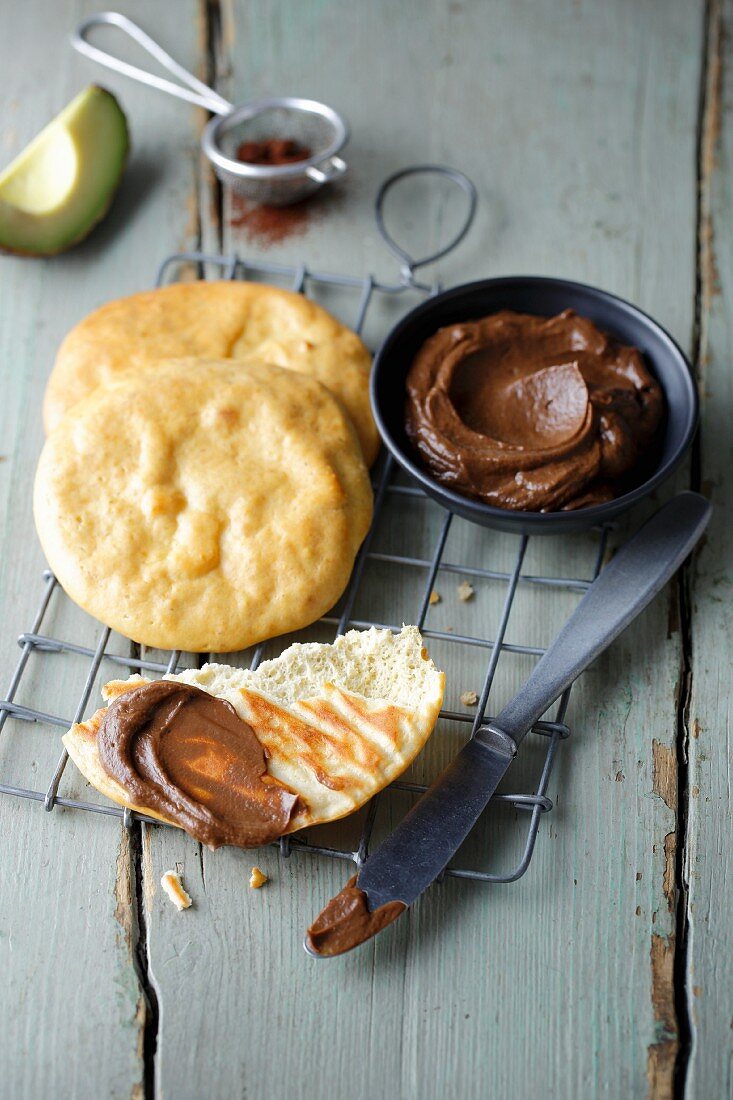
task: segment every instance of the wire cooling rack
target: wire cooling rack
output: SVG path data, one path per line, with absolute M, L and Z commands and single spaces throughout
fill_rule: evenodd
M 443 709 L 441 721 L 456 724 L 470 736 L 491 717 L 486 709 L 502 654 L 510 653 L 539 658 L 545 650 L 540 646 L 513 644 L 506 640 L 507 625 L 520 584 L 583 594 L 601 568 L 609 529 L 598 530 L 593 575 L 587 578 L 524 574 L 522 570 L 530 537 L 510 536 L 514 543 L 511 564 L 502 570 L 490 570 L 446 559 L 446 546 L 454 515 L 443 509 L 431 552 L 419 557 L 377 551 L 372 546 L 390 494 L 408 497 L 421 508 L 437 508 L 415 485 L 400 483 L 392 459 L 383 454 L 376 467 L 374 519 L 359 554 L 338 611 L 318 621 L 337 635 L 351 628 L 385 627 L 398 632 L 402 621 L 416 623 L 425 638 L 457 647 L 476 647 L 488 655 L 475 714 Z M 108 652 L 111 630 L 104 628 L 94 649 L 43 632 L 54 602 L 68 599 L 51 572 L 45 570 L 39 607 L 29 631 L 19 635 L 21 654 L 0 707 L 0 734 L 10 718 L 64 731 L 88 714 L 91 695 L 103 662 L 122 667 L 129 672 L 167 674 L 185 667 L 180 651 L 170 652 L 165 660 Z M 382 204 L 389 186 L 418 169 L 399 173 L 384 184 L 377 198 L 377 225 L 390 248 L 401 260 L 401 281 L 392 285 L 372 278 L 315 272 L 304 265 L 290 266 L 202 252 L 183 252 L 169 256 L 158 269 L 157 286 L 172 281 L 193 267 L 199 277 L 212 270 L 217 278 L 288 282 L 300 294 L 332 289 L 349 292 L 356 302 L 351 328 L 361 334 L 375 298 L 402 296 L 408 289 L 429 296 L 442 288 L 418 282 L 414 271 L 455 247 L 469 229 L 475 206 L 475 190 L 466 178 L 452 170 L 429 167 L 458 183 L 469 197 L 469 212 L 462 230 L 446 249 L 416 262 L 388 236 L 382 218 Z M 507 802 L 527 815 L 528 821 L 520 858 L 509 871 L 490 871 L 451 865 L 445 875 L 486 882 L 511 882 L 524 875 L 531 859 L 542 815 L 553 809 L 547 790 L 559 743 L 570 735 L 565 718 L 570 690 L 557 703 L 553 720 L 537 722 L 532 733 L 545 747 L 533 792 L 495 794 L 492 802 Z M 443 573 L 493 582 L 506 586 L 494 637 L 432 629 L 425 626 L 436 581 Z M 73 715 L 57 715 L 16 702 L 23 677 L 31 661 L 52 654 L 73 654 L 89 661 L 84 686 Z M 394 608 L 402 617 L 396 622 L 379 622 L 353 617 L 370 561 L 424 574 L 419 607 Z M 36 800 L 48 811 L 61 807 L 120 818 L 128 829 L 137 820 L 160 826 L 160 822 L 120 807 L 67 798 L 58 793 L 68 757 L 64 749 L 44 790 L 0 783 L 0 794 Z M 278 842 L 282 856 L 301 853 L 352 861 L 359 867 L 368 854 L 379 799 L 396 790 L 419 796 L 427 787 L 399 779 L 370 802 L 356 849 L 315 844 L 305 835 L 288 836 Z M 254 649 L 248 667 L 256 668 L 263 656 L 263 643 Z

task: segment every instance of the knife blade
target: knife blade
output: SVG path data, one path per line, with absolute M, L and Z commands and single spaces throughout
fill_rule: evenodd
M 363 863 L 355 884 L 365 895 L 369 912 L 396 900 L 408 907 L 444 871 L 453 855 L 468 836 L 512 762 L 522 739 L 546 710 L 653 599 L 688 556 L 706 528 L 712 509 L 710 504 L 698 493 L 681 492 L 651 517 L 605 567 L 581 599 L 577 607 L 515 697 L 507 705 L 493 721 L 480 728 L 376 852 Z

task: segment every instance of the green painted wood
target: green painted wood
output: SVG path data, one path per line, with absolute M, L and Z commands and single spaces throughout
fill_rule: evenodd
M 520 884 L 489 888 L 448 881 L 372 946 L 338 963 L 314 964 L 300 950 L 303 927 L 345 878 L 349 868 L 297 855 L 284 864 L 275 853 L 208 852 L 171 829 L 144 831 L 142 905 L 148 921 L 151 974 L 160 1006 L 156 1079 L 158 1095 L 284 1095 L 302 1080 L 331 1095 L 484 1096 L 491 1084 L 518 1095 L 670 1095 L 678 1025 L 674 996 L 677 781 L 676 739 L 682 653 L 674 596 L 669 592 L 584 679 L 571 704 L 572 741 L 563 749 L 550 791 L 558 807 L 542 826 L 534 865 Z M 109 76 L 130 113 L 137 153 L 114 214 L 87 245 L 50 263 L 1 259 L 0 355 L 4 371 L 0 505 L 4 528 L 0 654 L 7 671 L 18 657 L 12 636 L 28 626 L 40 593 L 41 557 L 33 539 L 28 493 L 41 437 L 38 407 L 53 349 L 68 326 L 100 301 L 148 284 L 160 256 L 197 240 L 270 258 L 391 275 L 395 269 L 371 228 L 370 199 L 381 177 L 406 162 L 431 158 L 455 163 L 481 182 L 482 204 L 474 235 L 438 272 L 446 282 L 520 270 L 585 278 L 636 300 L 691 347 L 695 290 L 695 128 L 703 22 L 701 5 L 668 4 L 663 24 L 649 7 L 594 4 L 508 5 L 496 2 L 342 8 L 331 3 L 223 5 L 222 39 L 214 52 L 223 90 L 240 100 L 280 90 L 316 95 L 340 105 L 352 122 L 351 175 L 299 234 L 267 250 L 217 209 L 217 192 L 194 147 L 201 115 Z M 0 798 L 0 824 L 7 842 L 0 870 L 0 955 L 3 977 L 1 1048 L 7 1094 L 140 1095 L 142 1086 L 140 990 L 130 953 L 136 935 L 128 845 L 115 821 Z M 703 174 L 705 248 L 701 272 L 704 369 L 702 477 L 719 508 L 693 586 L 687 853 L 688 980 L 693 1043 L 687 1093 L 700 1098 L 730 1093 L 730 926 L 725 901 L 730 820 L 725 639 L 729 632 L 725 569 L 731 536 L 726 515 L 730 343 L 724 308 L 729 262 L 728 54 L 713 2 Z M 3 156 L 9 156 L 96 71 L 63 49 L 62 38 L 82 9 L 63 2 L 50 12 L 31 2 L 6 16 L 7 42 L 34 42 L 36 56 L 4 48 Z M 0 737 L 2 779 L 42 787 L 55 763 L 57 744 L 49 732 L 14 723 Z M 86 672 L 81 660 L 34 657 L 20 700 L 70 715 Z M 467 606 L 456 600 L 457 576 L 444 575 L 428 625 L 490 631 L 500 612 L 501 585 L 483 581 Z M 415 618 L 423 578 L 374 565 L 361 606 L 394 620 Z M 549 640 L 574 601 L 521 588 L 508 633 L 509 641 Z M 507 866 L 519 848 L 521 818 L 511 810 L 495 811 L 461 857 L 475 866 Z M 501 569 L 511 563 L 512 541 L 455 523 L 446 557 Z M 440 522 L 436 508 L 387 515 L 378 547 L 426 552 Z M 175 22 L 129 5 L 187 64 L 207 68 L 194 4 Z M 425 192 L 392 210 L 408 220 L 409 239 L 434 244 L 452 213 L 444 195 Z M 524 569 L 586 573 L 594 550 L 590 537 L 568 547 L 531 543 Z M 449 674 L 448 705 L 481 678 L 481 654 L 432 647 Z M 437 772 L 458 744 L 459 730 L 445 723 L 411 773 L 420 782 Z M 51 607 L 50 628 L 93 646 L 97 626 L 59 600 Z M 170 865 L 183 871 L 195 908 L 179 916 L 156 886 Z M 498 708 L 529 667 L 521 658 L 503 660 L 493 702 Z M 390 794 L 381 801 L 376 836 L 396 820 L 406 801 Z M 531 784 L 538 747 L 528 744 L 510 785 Z M 358 821 L 319 834 L 335 844 L 355 843 Z M 272 880 L 256 894 L 245 885 L 255 858 Z M 93 798 L 70 767 L 61 793 Z M 369 330 L 374 340 L 395 315 L 386 309 Z M 327 303 L 347 319 L 353 303 L 331 295 Z
M 189 201 L 194 191 L 194 112 L 104 73 L 75 55 L 65 40 L 75 21 L 98 5 L 65 1 L 50 5 L 31 0 L 3 11 L 0 159 L 4 165 L 84 84 L 97 81 L 118 92 L 131 121 L 133 153 L 123 187 L 108 218 L 86 242 L 67 255 L 47 261 L 0 258 L 0 361 L 2 365 L 0 496 L 3 536 L 0 589 L 2 693 L 20 653 L 14 638 L 30 626 L 41 595 L 42 556 L 35 537 L 31 513 L 32 474 L 42 441 L 40 409 L 44 384 L 59 340 L 74 321 L 105 300 L 150 285 L 159 255 L 190 242 Z M 135 937 L 134 883 L 128 841 L 116 819 L 58 809 L 47 815 L 39 804 L 0 796 L 0 827 L 4 852 L 0 865 L 0 1055 L 3 1096 L 142 1097 L 141 1033 L 143 1012 L 132 954 Z M 0 775 L 3 781 L 44 790 L 60 754 L 60 734 L 11 720 L 0 736 Z M 85 662 L 72 656 L 33 656 L 18 701 L 71 718 L 86 675 Z M 96 646 L 100 628 L 66 601 L 54 599 L 45 627 L 63 637 Z M 185 0 L 177 21 L 167 20 L 166 37 L 185 62 L 196 66 L 201 56 L 195 3 Z M 60 792 L 67 797 L 88 798 L 86 786 L 71 765 L 64 775 Z M 143 20 L 149 6 L 132 0 L 125 10 Z M 115 639 L 116 652 L 129 652 L 129 642 Z M 105 663 L 105 680 L 115 668 Z
M 711 4 L 707 98 L 701 157 L 702 181 L 702 219 L 701 474 L 703 486 L 715 505 L 713 521 L 698 560 L 693 591 L 691 689 L 688 723 L 689 743 L 687 857 L 689 944 L 687 977 L 693 1039 L 689 1095 L 699 1098 L 730 1095 L 733 1090 L 733 929 L 730 916 L 731 850 L 731 715 L 730 660 L 733 524 L 730 476 L 731 460 L 730 424 L 733 413 L 733 341 L 729 305 L 733 285 L 731 168 L 733 153 L 733 50 L 729 36 L 733 7 L 730 3 Z
M 563 751 L 550 788 L 558 808 L 542 824 L 534 865 L 521 883 L 490 888 L 448 880 L 379 940 L 343 960 L 317 964 L 301 952 L 302 930 L 346 878 L 350 867 L 298 855 L 283 863 L 275 853 L 203 852 L 181 833 L 151 830 L 148 868 L 150 964 L 162 1007 L 155 1074 L 161 1095 L 284 1096 L 300 1085 L 322 1096 L 481 1097 L 489 1091 L 566 1096 L 670 1095 L 677 1025 L 673 994 L 677 704 L 682 652 L 674 594 L 669 591 L 585 677 L 570 706 L 575 735 Z M 439 268 L 446 283 L 517 271 L 554 273 L 600 284 L 640 303 L 691 347 L 695 288 L 695 134 L 703 23 L 701 4 L 668 3 L 662 24 L 651 6 L 592 3 L 294 4 L 224 5 L 221 88 L 238 101 L 284 91 L 319 97 L 338 105 L 352 122 L 351 175 L 317 210 L 303 232 L 267 249 L 234 225 L 228 196 L 220 222 L 214 190 L 202 193 L 203 239 L 258 256 L 348 271 L 396 272 L 373 231 L 370 205 L 377 183 L 390 171 L 414 161 L 437 160 L 462 166 L 481 186 L 481 211 L 471 239 Z M 494 630 L 502 591 L 494 584 L 478 585 L 475 600 L 463 606 L 454 597 L 458 578 L 444 577 L 430 623 Z M 522 589 L 507 637 L 548 641 L 573 603 Z M 365 603 L 398 621 L 415 617 L 421 578 L 375 567 Z M 473 840 L 465 857 L 480 865 L 515 855 L 521 819 L 511 811 L 496 811 Z M 456 523 L 448 558 L 494 567 L 511 559 L 509 540 Z M 572 545 L 531 543 L 526 571 L 587 570 L 592 553 L 589 539 Z M 480 656 L 433 647 L 449 673 L 449 701 L 478 683 Z M 451 212 L 444 197 L 424 194 L 412 206 L 412 240 L 424 229 L 431 244 Z M 161 873 L 173 865 L 182 869 L 195 907 L 178 915 L 156 887 Z M 457 731 L 445 724 L 413 771 L 423 779 L 435 773 L 458 745 Z M 520 659 L 502 661 L 493 706 L 509 696 L 529 667 Z M 437 512 L 410 517 L 411 548 L 424 553 L 436 531 Z M 538 752 L 528 745 L 511 784 L 529 783 Z M 246 878 L 255 860 L 272 878 L 263 891 L 249 891 Z M 379 536 L 382 546 L 407 546 L 393 516 Z M 388 795 L 381 804 L 378 830 L 395 820 L 401 806 Z M 356 835 L 354 822 L 326 834 L 345 845 Z M 369 331 L 373 340 L 395 315 L 385 310 Z M 328 304 L 347 318 L 349 302 L 331 295 Z

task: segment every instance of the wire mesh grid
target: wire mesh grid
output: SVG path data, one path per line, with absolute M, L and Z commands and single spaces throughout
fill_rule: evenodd
M 446 559 L 446 546 L 454 516 L 443 509 L 431 553 L 420 557 L 375 550 L 375 536 L 389 496 L 405 497 L 421 506 L 435 508 L 420 488 L 398 482 L 393 460 L 384 454 L 376 465 L 374 519 L 356 561 L 347 589 L 335 612 L 318 621 L 338 635 L 350 628 L 365 629 L 374 626 L 399 631 L 400 622 L 379 622 L 354 616 L 368 563 L 375 562 L 423 573 L 419 606 L 403 619 L 417 624 L 426 639 L 485 651 L 488 657 L 474 715 L 444 708 L 439 716 L 444 723 L 455 723 L 470 736 L 489 719 L 487 707 L 502 653 L 515 653 L 537 658 L 545 651 L 541 646 L 508 643 L 505 635 L 519 585 L 559 589 L 582 595 L 601 568 L 609 529 L 599 530 L 592 577 L 584 578 L 522 573 L 529 537 L 513 535 L 514 545 L 509 568 L 493 570 Z M 109 652 L 110 628 L 102 629 L 95 648 L 64 640 L 42 631 L 53 601 L 67 599 L 51 571 L 44 572 L 41 601 L 30 630 L 19 637 L 20 657 L 0 706 L 0 734 L 10 718 L 62 730 L 85 717 L 101 666 L 104 661 L 136 673 L 169 674 L 183 667 L 181 652 L 172 651 L 165 660 Z M 200 278 L 212 268 L 219 278 L 285 279 L 296 292 L 305 293 L 320 288 L 344 288 L 357 298 L 352 327 L 361 334 L 375 296 L 398 296 L 411 289 L 428 296 L 441 288 L 417 283 L 407 270 L 399 283 L 390 284 L 368 277 L 312 272 L 304 265 L 290 266 L 199 252 L 180 252 L 165 259 L 158 272 L 158 286 L 192 264 Z M 520 857 L 508 871 L 490 871 L 450 865 L 445 875 L 487 882 L 511 882 L 524 875 L 533 854 L 541 817 L 552 809 L 548 786 L 559 743 L 570 735 L 565 719 L 570 691 L 560 698 L 551 721 L 538 721 L 532 732 L 545 746 L 534 791 L 496 794 L 492 801 L 508 803 L 528 816 Z M 426 622 L 437 577 L 445 574 L 498 582 L 506 586 L 494 637 L 428 628 Z M 21 682 L 32 658 L 52 654 L 73 654 L 88 661 L 87 675 L 73 715 L 55 715 L 17 702 Z M 423 784 L 398 780 L 370 802 L 356 847 L 339 847 L 313 843 L 307 834 L 284 837 L 278 843 L 282 856 L 301 853 L 352 861 L 359 867 L 368 854 L 379 799 L 388 797 L 390 791 L 403 791 L 415 796 L 427 789 Z M 68 757 L 64 749 L 46 787 L 40 790 L 0 782 L 0 793 L 35 800 L 50 811 L 59 806 L 120 818 L 128 829 L 136 820 L 161 825 L 149 817 L 112 805 L 96 804 L 58 794 Z M 263 657 L 264 643 L 254 648 L 248 667 L 256 668 Z

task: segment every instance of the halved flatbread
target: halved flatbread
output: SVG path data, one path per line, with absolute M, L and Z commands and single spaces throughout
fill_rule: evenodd
M 423 746 L 435 725 L 443 698 L 444 676 L 431 661 L 417 627 L 409 626 L 396 635 L 387 630 L 350 631 L 330 645 L 315 643 L 295 644 L 253 672 L 225 665 L 210 664 L 169 677 L 198 687 L 230 703 L 242 719 L 250 724 L 268 754 L 267 772 L 299 795 L 303 809 L 291 820 L 288 832 L 337 819 L 354 811 L 402 773 Z M 115 802 L 164 821 L 168 819 L 148 807 L 131 802 L 124 789 L 104 771 L 95 740 L 105 712 L 104 707 L 85 722 L 74 725 L 62 740 L 79 770 L 95 788 Z M 139 676 L 106 684 L 103 694 L 108 702 L 145 681 Z

